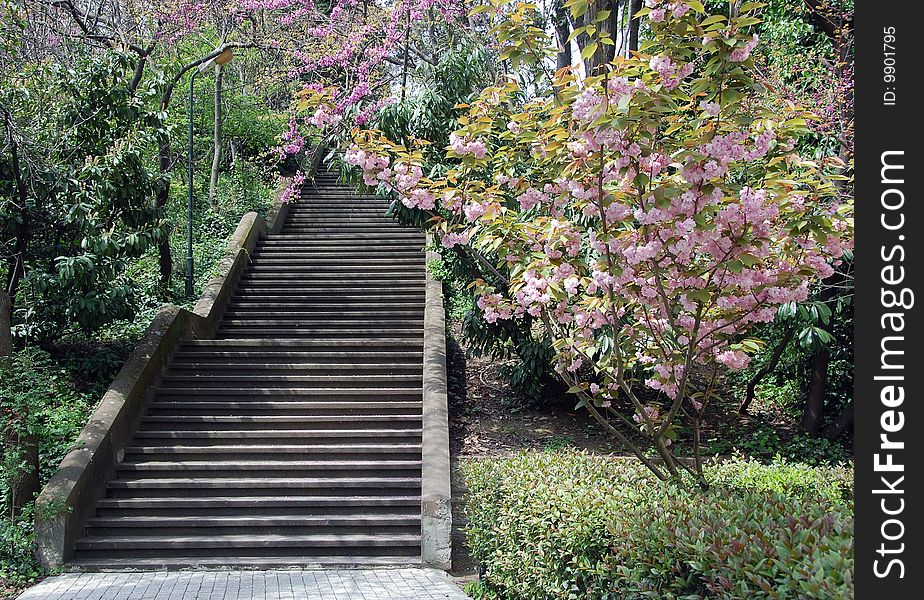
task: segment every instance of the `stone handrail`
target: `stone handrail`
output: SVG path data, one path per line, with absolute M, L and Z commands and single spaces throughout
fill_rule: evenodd
M 445 316 L 443 302 L 442 284 L 430 275 L 429 263 L 440 259 L 439 253 L 428 251 L 427 256 L 427 267 L 424 324 L 423 367 L 422 479 L 421 502 L 421 543 L 422 561 L 424 566 L 446 570 L 451 569 L 451 533 L 452 523 L 447 384 Z
M 75 541 L 82 536 L 86 520 L 91 517 L 98 500 L 104 496 L 106 482 L 111 479 L 151 394 L 169 360 L 182 341 L 190 339 L 209 339 L 213 337 L 238 280 L 257 242 L 264 233 L 283 221 L 288 208 L 279 195 L 268 222 L 254 212 L 245 213 L 229 243 L 226 254 L 219 265 L 219 275 L 208 282 L 193 311 L 170 305 L 161 308 L 113 381 L 75 443 L 36 500 L 35 545 L 37 559 L 45 568 L 58 568 L 71 558 Z

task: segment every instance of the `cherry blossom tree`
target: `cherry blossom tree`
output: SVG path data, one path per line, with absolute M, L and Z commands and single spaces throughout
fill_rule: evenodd
M 557 372 L 594 418 L 663 479 L 689 471 L 703 484 L 699 438 L 707 405 L 716 399 L 723 371 L 744 368 L 762 343 L 748 336 L 754 325 L 772 320 L 781 304 L 806 300 L 811 283 L 829 275 L 852 243 L 852 207 L 835 190 L 839 159 L 815 162 L 797 154 L 796 145 L 814 117 L 792 103 L 773 111 L 755 78 L 751 55 L 760 40 L 752 31 L 760 4 L 744 4 L 737 16 L 709 15 L 697 0 L 648 0 L 638 16 L 647 19 L 653 35 L 641 53 L 629 58 L 616 57 L 596 73 L 582 78 L 569 68 L 548 74 L 548 92 L 531 97 L 515 79 L 487 88 L 460 119 L 444 155 L 452 167 L 440 177 L 428 177 L 423 170 L 424 139 L 402 145 L 373 130 L 357 130 L 345 160 L 362 169 L 366 184 L 391 190 L 406 207 L 425 213 L 427 226 L 444 248 L 464 249 L 483 264 L 485 276 L 472 282 L 486 321 L 534 319 L 536 335 L 552 340 Z M 475 12 L 508 10 L 495 28 L 501 57 L 543 68 L 555 49 L 544 31 L 531 25 L 529 4 L 496 0 Z M 330 124 L 331 98 L 321 90 L 305 101 L 318 126 Z M 680 429 L 691 432 L 692 448 L 677 449 Z M 584 4 L 574 0 L 567 4 L 579 17 Z M 688 451 L 696 458 L 691 465 L 677 457 Z M 592 24 L 582 33 L 598 35 Z

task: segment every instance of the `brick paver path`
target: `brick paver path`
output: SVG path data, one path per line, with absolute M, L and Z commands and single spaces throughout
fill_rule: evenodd
M 422 569 L 376 569 L 368 570 L 198 571 L 114 573 L 69 573 L 48 578 L 21 595 L 18 600 L 438 600 L 464 600 L 468 597 L 441 571 Z

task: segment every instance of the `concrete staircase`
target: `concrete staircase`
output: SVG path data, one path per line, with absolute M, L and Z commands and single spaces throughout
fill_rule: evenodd
M 194 566 L 263 567 L 341 565 L 418 565 L 421 559 L 421 472 L 422 358 L 425 275 L 424 235 L 401 227 L 385 216 L 389 204 L 382 199 L 355 195 L 331 173 L 323 173 L 304 187 L 301 200 L 290 207 L 281 231 L 261 240 L 238 284 L 215 339 L 185 342 L 178 350 L 154 395 L 116 472 L 76 548 L 73 565 L 88 569 L 189 567 Z

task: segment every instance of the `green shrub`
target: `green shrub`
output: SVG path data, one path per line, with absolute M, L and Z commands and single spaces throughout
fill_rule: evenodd
M 40 484 L 44 485 L 70 448 L 93 409 L 97 396 L 75 390 L 69 373 L 57 364 L 44 352 L 33 349 L 25 349 L 15 353 L 8 365 L 0 365 L 0 427 L 4 434 L 3 459 L 0 463 L 0 509 L 0 582 L 9 582 L 17 585 L 29 582 L 42 573 L 33 556 L 33 508 L 31 504 L 24 507 L 20 514 L 14 515 L 11 508 L 12 490 L 10 484 L 16 474 L 27 467 L 21 440 L 29 433 L 38 439 Z
M 472 460 L 462 467 L 470 492 L 466 505 L 468 544 L 485 573 L 479 585 L 471 587 L 478 597 L 513 599 L 573 598 L 578 599 L 690 599 L 701 598 L 748 599 L 826 598 L 842 600 L 853 596 L 853 531 L 849 484 L 853 476 L 848 469 L 828 467 L 815 468 L 779 461 L 768 466 L 738 458 L 708 467 L 709 492 L 700 492 L 675 483 L 658 482 L 636 462 L 570 451 L 524 453 L 509 459 Z
M 819 438 L 800 432 L 790 437 L 782 436 L 779 426 L 768 422 L 760 422 L 749 426 L 739 432 L 723 433 L 707 439 L 707 454 L 716 455 L 724 455 L 739 452 L 754 459 L 765 461 L 781 456 L 792 461 L 814 465 L 844 465 L 852 460 L 852 453 L 839 442 Z

